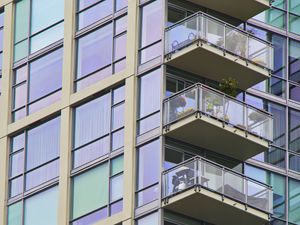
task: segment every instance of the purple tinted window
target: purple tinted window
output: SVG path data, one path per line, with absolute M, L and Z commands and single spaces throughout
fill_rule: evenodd
M 11 177 L 12 177 L 22 174 L 24 170 L 24 151 L 20 151 L 22 152 L 19 152 L 11 156 Z
M 138 206 L 144 205 L 153 201 L 157 199 L 158 199 L 159 194 L 159 190 L 158 185 L 156 185 L 154 186 L 149 188 L 142 191 L 138 193 L 138 197 L 137 201 Z
M 60 144 L 60 118 L 58 117 L 28 131 L 27 149 L 26 166 L 27 171 L 34 168 L 55 158 L 59 156 Z
M 114 56 L 114 60 L 117 60 L 122 58 L 126 56 L 126 34 L 120 36 L 116 38 L 115 37 L 115 41 Z
M 109 136 L 107 136 L 103 138 L 90 144 L 75 151 L 74 154 L 74 163 L 73 167 L 76 168 L 78 167 L 94 160 L 109 153 L 110 149 L 109 143 L 110 144 L 109 140 Z
M 30 64 L 30 78 L 29 97 L 31 102 L 48 94 L 62 87 L 62 48 L 61 48 L 37 60 Z
M 159 166 L 160 156 L 159 158 L 160 152 L 160 144 L 159 140 L 156 140 L 139 148 L 138 153 L 138 188 L 139 190 L 157 182 L 158 182 L 159 178 Z
M 94 6 L 82 12 L 78 15 L 78 30 L 79 30 L 100 20 L 112 14 L 113 10 L 113 5 L 112 0 L 105 0 L 107 1 L 102 1 L 97 4 Z
M 126 7 L 127 7 L 128 3 L 128 0 L 115 0 L 116 2 L 116 11 L 118 11 Z
M 92 73 L 110 64 L 112 60 L 112 23 L 105 26 L 83 37 L 78 40 L 77 66 L 77 78 L 79 78 Z
M 94 223 L 107 217 L 107 208 L 102 208 L 104 209 L 99 210 L 84 217 L 80 219 L 73 222 L 72 225 L 89 225 L 94 224 Z
M 123 202 L 122 200 L 117 202 L 112 204 L 111 207 L 111 215 L 113 215 L 122 211 L 123 209 Z
M 21 176 L 19 177 L 14 179 L 10 181 L 10 197 L 13 197 L 18 195 L 22 193 L 23 189 L 23 176 Z
M 28 190 L 39 185 L 44 183 L 45 182 L 53 179 L 59 176 L 59 160 L 56 160 L 43 166 L 26 174 L 26 190 Z
M 87 8 L 87 7 L 92 5 L 100 1 L 103 1 L 101 0 L 78 0 L 78 10 L 81 10 Z

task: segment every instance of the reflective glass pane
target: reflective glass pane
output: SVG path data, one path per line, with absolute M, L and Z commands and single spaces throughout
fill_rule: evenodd
M 15 45 L 14 50 L 14 62 L 15 62 L 24 58 L 28 55 L 28 50 L 29 52 L 28 48 L 29 49 L 28 41 L 27 39 Z
M 30 53 L 33 53 L 55 42 L 63 38 L 64 30 L 64 23 L 62 22 L 50 28 L 43 32 L 36 35 L 31 38 L 30 43 Z
M 44 96 L 62 87 L 62 52 L 62 48 L 61 48 L 35 61 L 30 64 L 30 78 L 29 97 L 29 101 L 31 102 Z
M 261 13 L 254 17 L 256 19 L 262 22 L 269 24 L 269 25 L 277 27 L 282 29 L 286 26 L 285 21 L 285 12 L 275 9 L 269 9 Z
M 288 197 L 289 213 L 289 221 L 294 223 L 299 224 L 300 222 L 300 181 L 292 179 L 289 179 L 289 193 Z
M 112 14 L 113 10 L 113 0 L 104 0 L 106 1 L 101 1 L 92 7 L 78 14 L 78 29 L 79 30 L 100 20 Z
M 117 200 L 122 198 L 123 196 L 123 174 L 112 178 L 111 179 L 111 183 L 110 198 L 110 202 L 113 202 Z
M 114 56 L 114 60 L 117 60 L 122 58 L 126 56 L 126 34 L 120 36 L 115 38 Z
M 8 209 L 8 213 L 7 224 L 10 225 L 22 225 L 22 210 L 23 206 L 22 205 L 22 201 L 21 201 L 9 206 Z
M 47 190 L 33 196 L 25 200 L 24 224 L 25 225 L 57 225 L 58 219 L 58 209 L 57 211 L 58 205 L 58 186 L 55 187 Z
M 77 57 L 77 78 L 84 76 L 93 72 L 111 63 L 112 61 L 112 24 L 109 24 L 83 37 L 78 40 Z
M 109 173 L 108 162 L 99 166 L 77 176 L 73 180 L 73 194 L 72 198 L 73 202 L 72 211 L 72 218 L 74 219 L 79 217 L 108 204 L 108 197 L 109 192 L 108 191 Z
M 105 95 L 100 97 L 85 104 L 80 106 L 75 109 L 75 127 L 74 146 L 75 148 L 81 146 L 81 145 L 100 137 L 108 133 L 109 132 L 110 118 L 110 108 L 111 98 L 109 93 Z
M 156 140 L 139 148 L 138 153 L 138 189 L 141 189 L 157 182 L 158 182 L 160 174 L 159 173 L 160 150 L 160 141 Z
M 289 26 L 290 32 L 296 33 L 296 34 L 300 35 L 300 16 L 295 16 L 291 14 L 289 16 Z
M 114 175 L 123 171 L 124 158 L 123 154 L 122 156 L 120 156 L 116 158 L 114 158 L 111 162 L 111 176 L 115 176 Z
M 58 117 L 28 131 L 27 148 L 26 165 L 26 169 L 29 170 L 38 166 L 55 158 L 59 156 L 60 146 L 60 117 Z
M 58 0 L 52 0 L 50 1 L 46 0 L 32 0 L 31 9 L 31 34 L 33 34 L 63 19 L 64 17 L 64 1 Z
M 15 34 L 14 32 L 15 43 L 16 43 L 28 37 L 29 33 L 29 14 L 30 4 L 30 0 L 21 0 L 23 1 L 19 1 L 16 3 L 15 14 Z

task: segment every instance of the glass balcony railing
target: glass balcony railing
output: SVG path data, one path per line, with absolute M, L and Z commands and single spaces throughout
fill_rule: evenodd
M 252 63 L 269 70 L 273 70 L 273 52 L 274 50 L 272 44 L 261 40 L 255 37 L 249 33 L 242 30 L 204 13 L 198 12 L 180 21 L 165 29 L 165 54 L 171 54 L 179 50 L 188 46 L 197 41 L 201 41 L 209 44 L 225 52 L 227 52 L 237 56 Z
M 169 97 L 164 100 L 164 112 L 163 125 L 166 127 L 190 115 L 197 113 L 208 116 L 215 119 L 259 137 L 271 142 L 273 141 L 273 116 L 267 112 L 252 107 L 241 101 L 235 99 L 221 92 L 203 84 L 197 83 Z
M 163 198 L 169 198 L 186 190 L 197 187 L 205 188 L 221 195 L 237 201 L 243 204 L 248 205 L 254 208 L 271 214 L 273 209 L 273 192 L 271 187 L 263 183 L 254 180 L 234 171 L 201 157 L 197 156 L 167 170 L 162 173 L 163 194 Z

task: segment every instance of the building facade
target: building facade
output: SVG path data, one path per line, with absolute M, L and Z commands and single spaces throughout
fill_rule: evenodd
M 170 0 L 0 0 L 0 225 L 164 225 L 228 225 L 249 224 L 300 225 L 300 0 L 243 0 L 239 1 Z

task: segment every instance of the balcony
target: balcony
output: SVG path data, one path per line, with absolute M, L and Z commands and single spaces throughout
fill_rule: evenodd
M 230 77 L 235 78 L 239 84 L 239 88 L 245 90 L 262 81 L 270 77 L 270 74 L 273 69 L 273 53 L 274 49 L 270 43 L 261 40 L 244 31 L 230 25 L 222 21 L 203 13 L 199 12 L 165 29 L 165 63 L 188 72 L 217 81 Z
M 273 141 L 273 117 L 268 113 L 252 107 L 244 103 L 222 93 L 210 87 L 200 84 L 196 84 L 183 90 L 164 100 L 164 105 L 163 132 L 166 136 L 214 151 L 221 154 L 226 155 L 239 160 L 244 161 L 262 152 L 266 151 L 269 147 L 269 143 Z
M 215 163 L 200 157 L 195 157 L 180 164 L 175 167 L 163 172 L 162 177 L 162 195 L 163 197 L 162 206 L 166 209 L 197 219 L 206 221 L 213 224 L 220 225 L 228 224 L 233 225 L 262 225 L 269 221 L 273 206 L 273 190 L 268 186 L 229 169 L 223 167 Z
M 270 8 L 270 1 L 268 0 L 241 0 L 237 3 L 235 0 L 228 0 L 224 1 L 212 0 L 209 1 L 205 0 L 188 0 L 188 1 L 198 5 L 200 5 L 222 13 L 239 19 L 245 21 L 262 12 Z

